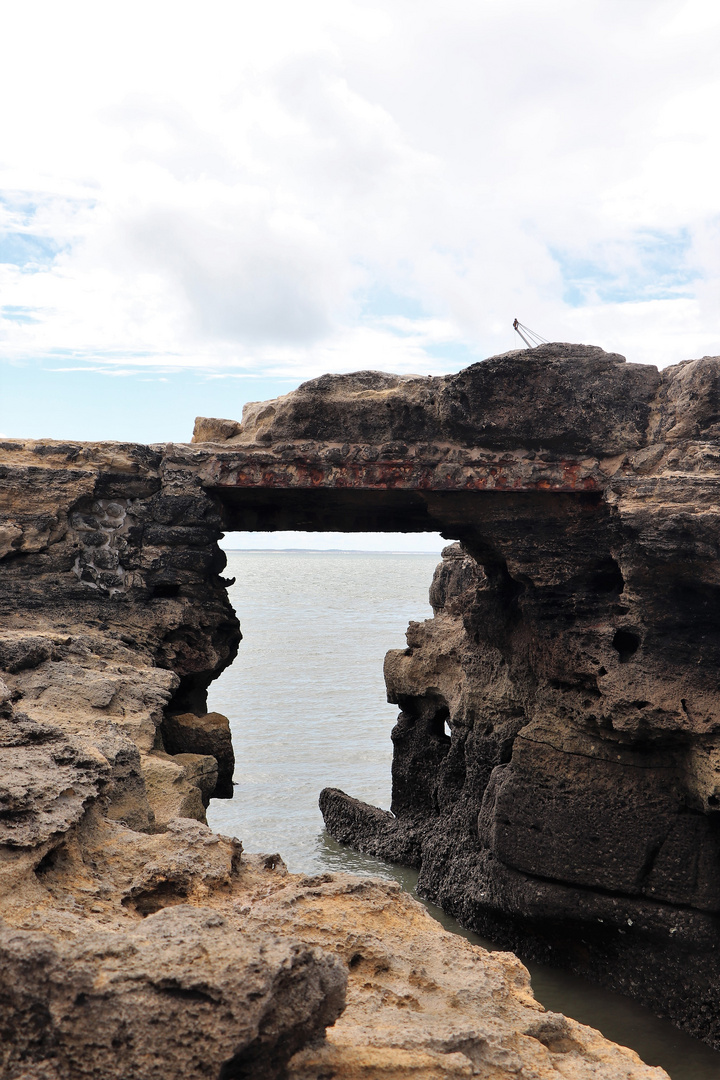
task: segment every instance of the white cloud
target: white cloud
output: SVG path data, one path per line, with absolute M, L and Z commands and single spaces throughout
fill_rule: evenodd
M 302 376 L 361 367 L 438 372 L 516 345 L 509 325 L 515 315 L 550 339 L 594 342 L 660 364 L 720 349 L 717 304 L 720 283 L 716 58 L 720 28 L 714 5 L 676 0 L 486 1 L 289 2 L 128 3 L 118 8 L 69 0 L 63 5 L 27 2 L 9 12 L 0 92 L 17 106 L 0 119 L 0 232 L 0 354 L 16 360 L 41 354 L 118 371 L 203 367 L 219 374 L 261 372 Z

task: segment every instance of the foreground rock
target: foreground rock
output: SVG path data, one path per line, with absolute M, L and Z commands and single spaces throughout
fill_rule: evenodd
M 288 1077 L 295 1080 L 332 1076 L 342 1080 L 374 1077 L 421 1080 L 477 1076 L 497 1080 L 526 1075 L 543 1080 L 664 1080 L 666 1073 L 643 1065 L 632 1051 L 614 1046 L 593 1030 L 542 1009 L 533 998 L 527 972 L 514 955 L 488 952 L 446 932 L 396 884 L 329 873 L 314 878 L 288 875 L 279 856 L 244 856 L 238 845 L 195 822 L 175 820 L 165 834 L 141 835 L 90 814 L 75 838 L 35 872 L 43 888 L 36 890 L 34 913 L 17 900 L 0 935 L 0 960 L 7 977 L 0 991 L 0 1029 L 7 1033 L 2 1049 L 3 1075 L 9 1078 L 159 1078 L 175 1072 L 189 1078 Z
M 563 1076 L 601 1080 L 662 1080 L 663 1071 L 645 1067 L 633 1052 L 612 1045 L 595 1032 L 543 1010 L 533 998 L 526 969 L 510 954 L 490 954 L 446 932 L 395 884 L 330 874 L 314 878 L 288 876 L 279 856 L 245 856 L 239 841 L 218 835 L 192 818 L 173 818 L 161 832 L 129 826 L 107 815 L 122 783 L 82 734 L 64 740 L 59 731 L 17 714 L 4 691 L 4 727 L 38 752 L 24 778 L 26 803 L 14 806 L 18 827 L 0 850 L 0 1075 L 8 1080 L 77 1080 L 82 1077 L 153 1080 L 176 1073 L 188 1078 L 288 1077 L 301 1080 L 319 1076 L 416 1078 L 476 1076 L 505 1079 L 524 1071 L 543 1080 Z M 128 773 L 125 812 L 133 799 L 145 809 L 137 778 Z M 7 752 L 2 761 L 4 791 L 17 792 Z
M 85 929 L 75 940 L 51 942 L 45 933 L 17 930 L 0 932 L 0 955 L 4 986 L 0 994 L 0 1021 L 5 1032 L 12 1033 L 3 1048 L 4 1076 L 27 1076 L 29 1065 L 69 1080 L 89 1078 L 165 1077 L 169 1074 L 197 1077 L 280 1076 L 293 1052 L 335 1020 L 344 1005 L 345 969 L 338 959 L 260 933 L 249 940 L 212 909 L 184 905 L 160 911 L 129 931 Z

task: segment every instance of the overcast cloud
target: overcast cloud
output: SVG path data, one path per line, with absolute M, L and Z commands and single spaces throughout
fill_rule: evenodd
M 549 339 L 597 343 L 635 360 L 663 364 L 720 351 L 719 57 L 720 6 L 703 0 L 442 0 L 387 0 L 383 3 L 312 2 L 36 3 L 5 6 L 0 150 L 0 356 L 15 364 L 43 357 L 56 367 L 163 371 L 198 368 L 220 374 L 311 375 L 366 367 L 440 373 L 519 345 L 509 326 L 515 316 Z

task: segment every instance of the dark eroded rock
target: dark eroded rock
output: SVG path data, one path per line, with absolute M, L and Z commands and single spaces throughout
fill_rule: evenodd
M 331 789 L 320 797 L 326 825 L 333 836 L 364 851 L 420 867 L 419 889 L 470 927 L 532 957 L 567 967 L 637 996 L 703 1038 L 720 1041 L 713 1017 L 720 1006 L 716 960 L 720 943 L 720 831 L 718 820 L 720 714 L 711 671 L 720 647 L 720 628 L 694 591 L 690 608 L 667 604 L 667 561 L 651 566 L 646 555 L 653 529 L 666 534 L 673 510 L 651 506 L 645 516 L 645 552 L 638 553 L 634 537 L 595 509 L 525 506 L 505 495 L 482 526 L 482 543 L 446 548 L 431 589 L 435 618 L 408 628 L 408 649 L 389 652 L 385 667 L 388 696 L 402 708 L 394 733 L 392 816 Z M 507 557 L 505 575 L 485 559 L 488 537 Z M 693 572 L 711 587 L 715 555 L 695 561 Z
M 241 430 L 233 430 L 229 422 L 197 421 L 195 442 L 213 436 L 240 442 L 276 443 L 307 440 L 369 444 L 394 441 L 424 444 L 440 441 L 499 449 L 559 449 L 565 453 L 581 452 L 608 455 L 643 445 L 652 403 L 662 378 L 654 367 L 626 363 L 624 357 L 589 346 L 554 344 L 528 351 L 521 350 L 478 363 L 457 374 L 443 377 L 396 376 L 370 370 L 344 375 L 324 375 L 301 385 L 297 390 L 273 401 L 246 405 Z

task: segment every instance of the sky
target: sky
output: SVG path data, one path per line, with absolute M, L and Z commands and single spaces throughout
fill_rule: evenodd
M 247 532 L 225 534 L 219 545 L 226 551 L 241 550 L 272 551 L 342 551 L 424 553 L 434 553 L 439 557 L 442 549 L 453 541 L 441 537 L 438 533 L 403 534 L 399 533 L 374 533 L 302 532 L 287 531 L 278 533 Z
M 515 316 L 547 339 L 597 344 L 637 362 L 665 365 L 720 351 L 720 65 L 720 5 L 702 0 L 390 0 L 380 3 L 339 0 L 199 0 L 49 3 L 26 0 L 3 11 L 0 136 L 0 436 L 187 442 L 196 414 L 240 418 L 244 402 L 276 396 L 325 371 L 368 369 L 439 375 L 522 345 L 511 327 Z

